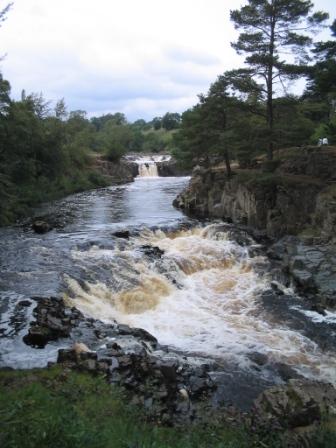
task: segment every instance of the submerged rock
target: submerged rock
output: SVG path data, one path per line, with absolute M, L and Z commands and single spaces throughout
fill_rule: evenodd
M 128 239 L 130 236 L 130 232 L 127 230 L 119 230 L 121 231 L 117 231 L 113 233 L 113 237 L 114 236 L 118 238 Z
M 146 245 L 144 245 L 140 247 L 140 250 L 146 255 L 152 258 L 160 258 L 163 256 L 164 252 L 163 250 L 156 246 Z

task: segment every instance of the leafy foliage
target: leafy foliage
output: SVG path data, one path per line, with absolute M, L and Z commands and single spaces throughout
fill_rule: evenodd
M 272 160 L 274 143 L 274 107 L 273 100 L 278 83 L 283 84 L 286 79 L 295 79 L 301 76 L 304 71 L 302 65 L 306 64 L 308 59 L 307 49 L 312 43 L 312 39 L 308 33 L 317 30 L 328 17 L 328 14 L 321 12 L 312 13 L 313 3 L 309 0 L 248 0 L 248 4 L 237 10 L 231 11 L 231 20 L 235 23 L 235 28 L 241 30 L 238 40 L 232 45 L 238 53 L 247 55 L 245 61 L 248 67 L 243 73 L 247 79 L 254 78 L 258 81 L 258 92 L 266 99 L 266 117 L 268 128 L 268 158 Z M 284 57 L 287 53 L 295 55 L 296 64 L 285 62 L 288 58 Z

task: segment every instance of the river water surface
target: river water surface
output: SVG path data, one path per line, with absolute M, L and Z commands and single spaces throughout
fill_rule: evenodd
M 281 320 L 264 307 L 264 293 L 270 290 L 271 279 L 267 260 L 261 255 L 252 255 L 250 248 L 256 244 L 251 240 L 248 245 L 240 245 L 232 239 L 222 224 L 211 223 L 206 225 L 189 219 L 171 205 L 174 198 L 187 184 L 188 178 L 146 177 L 136 178 L 135 183 L 77 194 L 43 207 L 36 211 L 36 215 L 46 217 L 57 224 L 56 229 L 44 235 L 37 235 L 28 227 L 21 226 L 0 229 L 1 289 L 0 313 L 0 366 L 23 367 L 43 366 L 50 360 L 54 360 L 59 344 L 48 344 L 44 350 L 33 349 L 22 342 L 34 305 L 24 302 L 34 296 L 63 296 L 68 303 L 78 308 L 87 315 L 108 322 L 117 321 L 131 326 L 144 328 L 155 336 L 161 343 L 190 356 L 209 358 L 247 370 L 259 368 L 262 374 L 267 378 L 267 366 L 285 364 L 302 376 L 335 382 L 336 370 L 334 351 L 320 344 L 304 330 L 314 324 L 314 319 L 321 325 L 318 315 L 312 315 L 309 324 L 304 313 L 300 313 L 300 298 L 295 297 L 295 309 L 287 313 L 289 317 Z M 325 317 L 323 324 L 327 332 L 335 332 L 335 322 Z M 304 325 L 293 326 L 290 316 L 294 313 L 302 316 Z M 129 230 L 129 238 L 116 237 L 115 232 Z M 283 303 L 293 293 L 283 288 Z M 261 370 L 260 359 L 266 367 Z

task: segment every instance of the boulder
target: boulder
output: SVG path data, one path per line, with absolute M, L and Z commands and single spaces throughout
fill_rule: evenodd
M 311 381 L 303 379 L 291 379 L 287 385 L 274 387 L 263 392 L 257 399 L 254 404 L 254 415 L 256 426 L 267 428 L 290 429 L 308 426 L 316 422 L 320 422 L 322 417 L 327 418 L 336 414 L 336 389 L 330 384 Z
M 140 247 L 140 248 L 143 253 L 151 258 L 161 258 L 164 253 L 164 251 L 159 248 L 160 247 L 148 245 L 144 245 Z
M 119 230 L 121 231 L 117 231 L 113 233 L 113 237 L 114 236 L 118 238 L 127 239 L 130 237 L 130 232 L 127 230 Z
M 35 220 L 32 225 L 32 229 L 33 229 L 35 233 L 42 234 L 44 234 L 52 230 L 52 226 L 47 222 L 42 220 Z
M 73 328 L 81 317 L 81 313 L 75 309 L 66 309 L 64 304 L 63 299 L 55 297 L 47 298 L 34 297 L 33 299 L 38 302 L 33 314 L 36 319 L 31 325 L 27 334 L 23 337 L 23 341 L 28 345 L 35 347 L 42 348 L 49 342 L 62 338 L 69 337 Z

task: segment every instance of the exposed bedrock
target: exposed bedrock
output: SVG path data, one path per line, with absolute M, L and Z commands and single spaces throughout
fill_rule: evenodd
M 179 166 L 175 159 L 171 158 L 169 160 L 163 161 L 158 162 L 157 164 L 159 176 L 163 177 L 178 176 L 185 176 L 190 175 L 190 171 L 182 168 Z
M 198 166 L 194 169 L 189 186 L 175 199 L 175 205 L 192 214 L 202 217 L 222 218 L 263 230 L 271 237 L 278 238 L 287 234 L 296 235 L 327 240 L 333 238 L 336 230 L 336 149 L 296 148 L 293 153 L 287 152 L 283 161 L 275 162 L 278 166 L 274 172 L 265 172 L 262 168 L 253 170 L 236 170 L 235 175 L 228 179 L 225 168 L 219 165 L 207 168 Z
M 97 170 L 105 177 L 107 182 L 111 185 L 121 184 L 133 181 L 138 174 L 138 165 L 134 162 L 130 160 L 126 160 L 122 159 L 118 162 L 114 162 L 110 161 L 103 157 L 97 157 L 95 163 Z
M 323 418 L 331 421 L 335 420 L 336 404 L 336 392 L 332 385 L 298 378 L 281 385 L 271 387 L 267 384 L 259 385 L 259 391 L 251 401 L 251 385 L 243 386 L 246 380 L 238 370 L 232 375 L 224 371 L 214 370 L 214 366 L 208 363 L 191 364 L 184 355 L 169 351 L 166 347 L 161 346 L 154 337 L 144 330 L 117 324 L 105 324 L 97 320 L 87 318 L 75 308 L 67 307 L 61 298 L 33 298 L 37 303 L 34 313 L 35 319 L 24 341 L 38 348 L 58 339 L 62 348 L 58 351 L 57 362 L 65 367 L 97 374 L 103 374 L 111 384 L 117 384 L 130 391 L 133 403 L 143 407 L 149 419 L 165 424 L 179 424 L 192 421 L 210 421 L 215 414 L 232 423 L 246 422 L 254 431 L 263 432 L 272 430 L 282 432 L 292 447 L 309 446 L 309 439 Z M 249 406 L 238 406 L 231 400 L 232 396 L 240 396 L 241 401 L 250 402 Z M 257 354 L 256 362 L 261 365 L 267 362 L 267 358 L 262 358 Z M 224 400 L 220 400 L 220 394 L 224 394 Z
M 240 169 L 229 179 L 223 166 L 202 167 L 198 166 L 194 169 L 189 186 L 175 199 L 174 205 L 184 210 L 189 215 L 206 218 L 217 218 L 251 228 L 268 238 L 270 243 L 277 243 L 268 251 L 271 258 L 281 261 L 283 269 L 289 274 L 296 284 L 306 292 L 319 296 L 319 300 L 329 306 L 334 305 L 336 294 L 336 238 L 336 147 L 323 148 L 309 147 L 284 150 L 273 164 L 276 168 L 273 172 L 265 171 L 262 166 L 256 170 Z

